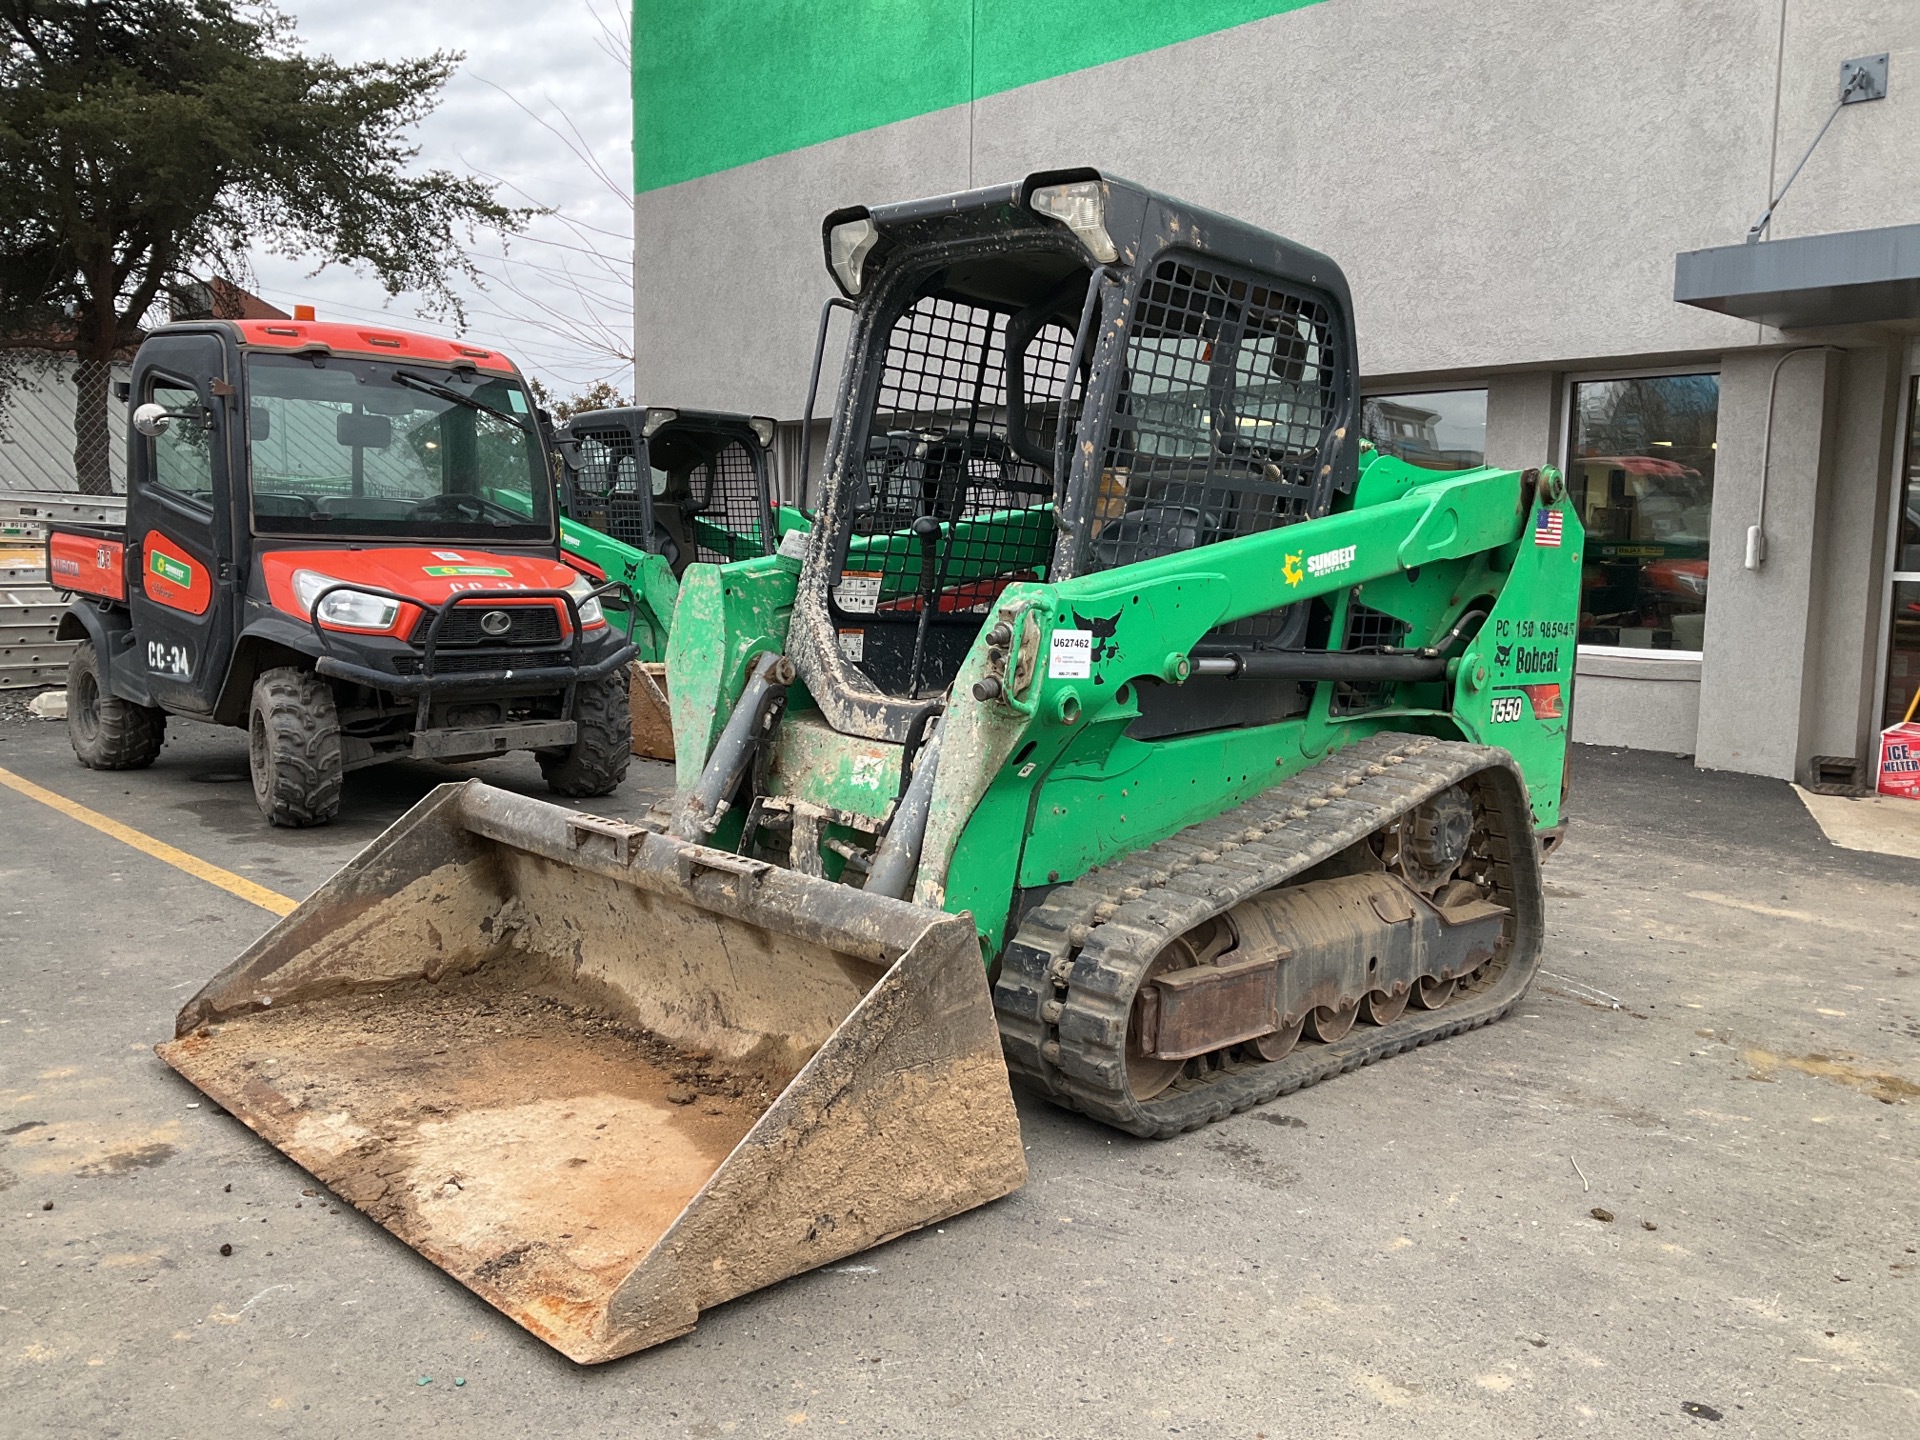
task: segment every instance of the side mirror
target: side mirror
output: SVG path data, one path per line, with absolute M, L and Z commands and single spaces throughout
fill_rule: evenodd
M 257 442 L 269 440 L 272 434 L 271 411 L 265 406 L 253 405 L 249 407 L 250 439 Z
M 169 428 L 174 417 L 165 407 L 155 402 L 142 403 L 135 409 L 131 418 L 134 428 L 143 436 L 156 437 L 162 434 Z

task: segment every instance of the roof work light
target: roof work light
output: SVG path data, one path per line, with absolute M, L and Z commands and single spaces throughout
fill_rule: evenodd
M 1097 262 L 1107 265 L 1117 260 L 1118 252 L 1105 226 L 1105 199 L 1103 186 L 1099 181 L 1088 180 L 1037 188 L 1031 192 L 1028 202 L 1034 213 L 1061 221 L 1082 241 Z
M 878 241 L 878 228 L 870 218 L 862 217 L 835 225 L 830 232 L 828 244 L 830 265 L 848 296 L 858 296 L 861 292 L 865 260 Z

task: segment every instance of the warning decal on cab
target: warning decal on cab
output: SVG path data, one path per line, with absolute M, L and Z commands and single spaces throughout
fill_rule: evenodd
M 878 610 L 883 575 L 879 572 L 843 571 L 834 590 L 834 599 L 840 609 L 847 613 L 873 613 Z

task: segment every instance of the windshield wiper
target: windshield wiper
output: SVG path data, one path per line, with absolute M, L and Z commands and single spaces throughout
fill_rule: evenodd
M 397 369 L 392 372 L 393 381 L 403 385 L 490 415 L 521 428 L 531 436 L 535 435 L 530 419 L 497 408 L 459 391 L 451 386 L 413 372 Z

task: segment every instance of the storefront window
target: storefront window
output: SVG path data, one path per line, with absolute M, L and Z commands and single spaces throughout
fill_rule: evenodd
M 1900 492 L 1891 601 L 1883 726 L 1902 721 L 1920 685 L 1920 380 L 1915 380 L 1909 405 L 1910 427 L 1906 449 L 1905 482 Z
M 1892 606 L 1885 706 L 1882 727 L 1903 721 L 1920 685 L 1920 577 L 1912 580 L 1896 580 L 1892 588 Z
M 1587 530 L 1579 638 L 1582 644 L 1696 652 L 1703 646 L 1718 400 L 1718 375 L 1698 374 L 1583 382 L 1573 385 L 1568 490 Z
M 1382 451 L 1424 468 L 1451 471 L 1475 468 L 1484 464 L 1487 417 L 1487 391 L 1480 389 L 1366 397 L 1363 405 L 1362 434 Z

